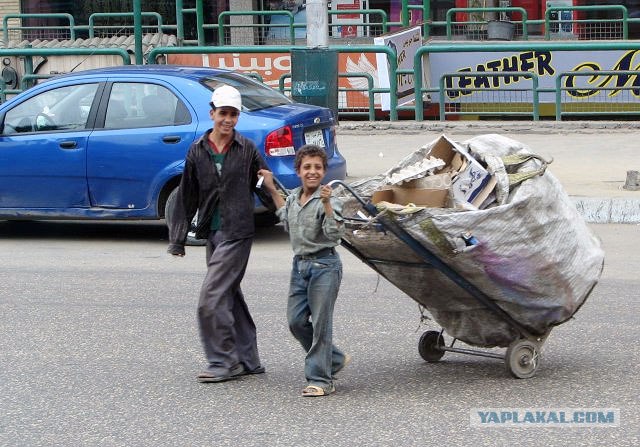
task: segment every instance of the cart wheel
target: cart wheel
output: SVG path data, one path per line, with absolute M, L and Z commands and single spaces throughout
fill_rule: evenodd
M 523 379 L 533 377 L 537 370 L 540 360 L 540 352 L 536 344 L 526 339 L 520 339 L 511 343 L 508 348 L 505 355 L 505 362 L 507 369 L 514 377 Z
M 442 335 L 439 331 L 425 331 L 420 338 L 418 348 L 420 356 L 427 362 L 437 362 L 442 358 L 445 352 L 444 350 L 440 349 L 444 344 L 444 339 Z

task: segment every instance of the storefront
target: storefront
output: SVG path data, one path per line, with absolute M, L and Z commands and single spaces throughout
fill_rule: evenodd
M 436 22 L 445 20 L 449 8 L 490 7 L 508 5 L 525 9 L 529 20 L 543 20 L 548 6 L 591 6 L 622 5 L 626 7 L 630 18 L 640 18 L 640 0 L 430 0 L 431 19 Z M 94 13 L 107 13 L 132 12 L 132 0 L 89 0 L 82 2 L 71 0 L 20 0 L 18 13 L 35 14 L 72 14 L 76 24 L 87 25 L 89 16 Z M 396 23 L 402 21 L 402 0 L 326 0 L 329 10 L 376 9 L 385 11 L 390 21 Z M 331 14 L 331 37 L 344 38 L 371 37 L 381 33 L 381 28 L 357 26 L 358 21 L 366 21 L 362 14 Z M 40 39 L 64 38 L 60 31 L 54 28 L 69 26 L 69 20 L 59 17 L 23 19 L 23 25 L 31 28 L 22 33 L 27 40 Z M 257 11 L 289 11 L 293 14 L 296 25 L 306 24 L 306 0 L 249 0 L 243 4 L 250 4 Z M 602 9 L 588 12 L 564 11 L 564 24 L 556 24 L 552 32 L 574 34 L 580 31 L 570 21 L 577 19 L 617 19 L 620 12 Z M 169 0 L 141 0 L 142 10 L 160 13 L 164 25 L 176 24 L 176 2 Z M 216 24 L 221 11 L 238 10 L 238 0 L 203 0 L 204 24 Z M 274 38 L 283 33 L 286 27 L 267 26 L 284 20 L 288 21 L 288 16 L 258 16 L 255 20 L 265 26 L 254 43 L 260 45 L 271 32 Z M 182 16 L 186 40 L 197 38 L 196 19 L 194 13 L 187 13 Z M 119 26 L 131 29 L 132 17 L 111 17 L 100 22 L 114 27 L 111 32 L 116 32 Z M 421 10 L 412 8 L 408 11 L 410 26 L 424 22 Z M 205 31 L 207 44 L 217 44 L 217 34 L 209 29 Z M 640 38 L 640 26 L 630 23 L 630 38 Z M 184 8 L 194 8 L 197 0 L 183 0 Z M 306 30 L 302 27 L 297 26 L 295 32 L 297 38 L 303 38 Z M 545 33 L 539 24 L 537 28 L 533 26 L 532 35 Z M 434 27 L 432 35 L 444 34 L 443 28 Z M 409 5 L 421 5 L 424 0 L 409 0 Z M 144 24 L 153 27 L 154 19 L 144 18 Z M 87 30 L 75 33 L 79 37 L 86 37 Z M 371 22 L 380 22 L 380 17 L 371 17 Z M 522 20 L 516 13 L 511 19 Z

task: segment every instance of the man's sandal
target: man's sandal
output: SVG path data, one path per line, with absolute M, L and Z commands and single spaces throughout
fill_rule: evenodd
M 302 390 L 302 397 L 313 397 L 326 396 L 334 392 L 335 392 L 335 388 L 332 384 L 328 390 L 327 390 L 315 385 L 309 385 Z

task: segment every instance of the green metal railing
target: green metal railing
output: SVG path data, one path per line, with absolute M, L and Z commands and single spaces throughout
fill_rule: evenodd
M 0 48 L 0 56 L 21 56 L 25 57 L 42 56 L 58 56 L 81 55 L 91 56 L 96 55 L 113 55 L 122 57 L 123 65 L 131 65 L 131 57 L 127 50 L 120 48 Z
M 440 93 L 440 102 L 445 94 L 440 78 L 438 87 L 423 88 L 423 57 L 432 53 L 533 51 L 583 51 L 640 50 L 640 42 L 627 40 L 618 42 L 552 41 L 486 43 L 482 45 L 458 43 L 454 45 L 444 43 L 432 44 L 421 47 L 415 55 L 413 69 L 398 69 L 396 54 L 391 48 L 385 46 L 363 45 L 338 45 L 329 47 L 341 53 L 385 53 L 389 68 L 390 88 L 375 88 L 373 81 L 368 79 L 369 117 L 375 116 L 375 109 L 371 104 L 376 93 L 389 94 L 391 99 L 389 118 L 396 121 L 400 110 L 413 111 L 416 120 L 422 120 L 424 112 L 423 94 Z M 42 75 L 34 75 L 30 56 L 97 55 L 116 55 L 122 57 L 124 64 L 131 64 L 131 58 L 125 49 L 113 48 L 54 48 L 0 49 L 0 55 L 24 56 L 25 69 L 21 87 L 27 87 Z M 149 53 L 150 63 L 155 63 L 155 57 L 160 54 L 270 53 L 290 53 L 297 46 L 211 46 L 200 45 L 192 47 L 179 47 L 157 48 Z M 196 0 L 196 8 L 184 8 L 182 0 L 176 0 L 176 12 L 180 11 L 179 17 L 188 13 L 195 13 L 198 18 L 198 42 L 204 42 L 204 28 L 209 27 L 215 29 L 222 44 L 224 40 L 224 23 L 229 16 L 246 15 L 264 15 L 278 13 L 291 16 L 288 28 L 293 38 L 295 34 L 295 26 L 292 15 L 287 11 L 257 12 L 253 11 L 220 13 L 220 24 L 205 25 L 201 0 Z M 163 24 L 160 15 L 140 11 L 140 0 L 134 0 L 134 13 L 97 13 L 93 17 L 124 16 L 133 15 L 136 41 L 136 63 L 143 64 L 141 46 L 143 17 L 154 17 L 158 22 L 158 31 L 173 26 Z M 551 14 L 557 11 L 577 11 L 614 10 L 622 14 L 618 22 L 622 26 L 624 38 L 628 35 L 628 24 L 635 20 L 629 19 L 626 8 L 619 5 L 601 5 L 580 7 L 553 7 L 548 10 L 544 20 L 536 22 L 544 25 L 547 33 L 558 20 L 551 20 Z M 415 82 L 416 97 L 420 99 L 410 106 L 398 106 L 397 89 L 397 77 L 408 74 L 412 75 Z M 447 11 L 447 22 L 450 28 L 451 20 L 457 12 L 485 11 L 522 15 L 523 38 L 527 36 L 526 25 L 535 22 L 527 19 L 525 8 L 455 8 Z M 16 18 L 41 17 L 54 17 L 58 15 L 40 14 L 15 14 L 3 17 L 3 36 L 8 40 L 8 20 Z M 408 5 L 408 0 L 403 0 L 403 23 L 409 24 L 409 9 L 422 9 L 423 13 L 429 11 L 428 0 L 421 5 Z M 532 91 L 533 96 L 543 91 L 559 95 L 568 88 L 562 86 L 560 76 L 556 80 L 556 88 L 540 89 L 536 86 Z M 93 19 L 88 27 L 76 26 L 71 15 L 61 14 L 69 23 L 68 30 L 75 37 L 75 30 L 97 28 Z M 362 9 L 331 11 L 331 14 L 351 12 L 365 14 L 381 11 Z M 496 77 L 514 76 L 514 72 L 492 74 L 484 71 L 481 76 Z M 561 105 L 556 98 L 556 119 L 573 112 L 561 111 Z M 398 25 L 389 21 L 385 14 L 381 14 L 383 29 Z M 539 115 L 539 101 L 533 101 L 534 109 L 531 113 L 535 121 Z M 0 94 L 14 93 L 1 84 Z M 179 19 L 175 30 L 180 34 L 182 27 Z M 569 22 L 578 23 L 582 20 L 573 16 Z M 497 114 L 512 115 L 513 111 L 506 110 Z M 368 77 L 363 73 L 356 73 L 353 77 Z M 538 78 L 522 75 L 536 83 Z M 636 90 L 622 85 L 619 90 Z M 460 73 L 447 73 L 446 76 L 460 76 Z M 425 26 L 424 36 L 428 35 L 429 26 Z M 184 44 L 184 33 L 178 40 Z M 615 74 L 628 74 L 624 70 Z M 639 72 L 631 70 L 634 76 Z M 469 76 L 469 72 L 465 72 L 463 76 Z M 588 114 L 601 112 L 583 112 Z
M 289 11 L 226 11 L 219 14 L 218 19 L 218 45 L 225 45 L 225 35 L 224 37 L 226 19 L 236 16 L 287 16 L 289 19 L 289 25 L 270 25 L 272 26 L 285 27 L 289 28 L 290 44 L 295 46 L 295 34 L 294 29 L 296 26 L 293 14 Z M 263 27 L 266 25 L 258 24 L 254 24 L 250 25 L 232 25 L 235 27 L 243 26 L 244 27 Z M 306 27 L 306 25 L 298 25 L 298 27 Z
M 134 25 L 125 26 L 119 25 L 96 25 L 95 23 L 96 19 L 100 19 L 116 17 L 127 17 L 134 18 L 134 13 L 126 13 L 95 13 L 90 15 L 88 27 L 90 39 L 95 37 L 95 28 L 104 29 L 110 29 L 121 30 L 127 28 L 133 28 Z M 156 19 L 157 23 L 157 32 L 161 34 L 163 31 L 163 21 L 161 15 L 156 12 L 145 12 L 141 12 L 141 17 L 150 17 Z M 148 28 L 150 26 L 144 26 Z
M 456 20 L 452 20 L 454 14 L 461 13 L 469 14 L 474 13 L 482 13 L 497 12 L 501 14 L 518 13 L 522 16 L 522 21 L 513 21 L 513 23 L 522 23 L 522 31 L 524 40 L 528 40 L 528 33 L 526 24 L 528 18 L 527 11 L 521 7 L 487 7 L 485 8 L 452 8 L 447 11 L 446 16 L 446 34 L 447 40 L 452 40 L 452 24 L 463 24 L 466 26 L 480 26 L 484 25 L 489 21 L 473 21 L 457 22 Z
M 53 18 L 66 19 L 69 23 L 69 25 L 65 27 L 55 26 L 54 27 L 50 26 L 43 27 L 43 26 L 32 27 L 28 26 L 13 26 L 12 29 L 21 30 L 38 30 L 63 29 L 69 31 L 71 40 L 76 40 L 75 27 L 75 19 L 71 14 L 63 13 L 54 13 L 52 14 L 6 14 L 3 18 L 3 37 L 5 42 L 9 42 L 9 20 L 14 19 L 36 18 L 45 19 Z
M 351 10 L 328 10 L 329 17 L 336 15 L 345 14 L 373 15 L 379 15 L 381 18 L 381 22 L 368 22 L 361 25 L 358 24 L 353 26 L 361 26 L 366 27 L 377 26 L 381 25 L 383 34 L 388 32 L 390 23 L 388 18 L 388 14 L 384 10 L 380 9 L 355 9 Z M 402 23 L 397 23 L 393 22 L 392 25 L 402 25 Z M 330 26 L 337 26 L 335 25 L 330 23 Z
M 640 50 L 640 41 L 593 42 L 548 42 L 526 42 L 490 43 L 482 45 L 466 44 L 445 44 L 429 45 L 419 48 L 414 57 L 414 85 L 417 98 L 421 98 L 423 94 L 434 90 L 424 88 L 422 79 L 423 67 L 423 57 L 428 54 L 436 53 L 485 52 L 530 51 L 592 51 L 615 50 Z M 423 121 L 423 101 L 419 100 L 414 104 L 415 121 Z M 403 71 L 396 70 L 397 74 Z M 640 70 L 635 72 L 640 74 Z
M 621 20 L 623 29 L 622 33 L 622 37 L 624 40 L 628 39 L 628 20 L 629 20 L 627 8 L 621 5 L 597 5 L 595 6 L 555 6 L 547 8 L 544 21 L 545 25 L 545 39 L 550 41 L 550 34 L 551 24 L 557 22 L 561 23 L 563 21 L 557 19 L 552 22 L 550 18 L 552 14 L 564 11 L 617 11 L 621 13 Z M 611 22 L 611 20 L 579 19 L 572 18 L 569 22 L 578 24 L 582 22 L 595 23 Z
M 176 29 L 178 44 L 181 45 L 194 43 L 193 41 L 185 40 L 184 33 L 184 22 L 183 15 L 186 13 L 191 13 L 196 15 L 196 19 L 197 41 L 195 42 L 199 46 L 205 46 L 205 36 L 204 31 L 207 26 L 204 22 L 204 9 L 202 0 L 196 0 L 196 8 L 184 8 L 183 0 L 176 0 Z M 134 3 L 141 1 L 139 0 L 134 0 Z
M 21 88 L 8 90 L 3 88 L 6 85 L 0 85 L 0 96 L 3 102 L 6 98 L 6 94 L 16 94 L 21 92 L 32 86 L 34 80 L 52 77 L 53 75 L 33 74 L 33 64 L 32 60 L 34 56 L 82 56 L 109 55 L 118 56 L 122 58 L 123 65 L 131 65 L 131 56 L 125 49 L 119 48 L 0 48 L 0 57 L 9 56 L 16 56 L 24 58 L 25 72 L 21 79 Z
M 581 111 L 577 110 L 571 111 L 563 111 L 562 93 L 566 91 L 577 91 L 589 89 L 591 92 L 596 91 L 601 91 L 612 90 L 618 93 L 624 91 L 631 91 L 636 97 L 640 96 L 640 70 L 596 70 L 587 72 L 581 71 L 567 71 L 559 73 L 555 81 L 555 102 L 556 120 L 561 121 L 563 115 L 580 115 L 584 116 L 593 115 L 593 111 Z M 563 86 L 563 80 L 572 77 L 586 77 L 593 78 L 601 75 L 614 77 L 618 76 L 628 77 L 623 84 L 617 83 L 614 87 L 604 86 L 588 86 L 590 87 Z M 634 110 L 622 110 L 622 104 L 618 104 L 621 109 L 613 111 L 599 111 L 598 115 L 628 115 L 637 116 L 640 112 L 640 104 L 636 101 Z M 633 77 L 635 81 L 628 85 L 629 81 Z
M 48 79 L 57 76 L 54 74 L 26 74 L 21 77 L 20 82 L 20 91 L 23 91 L 35 85 L 35 81 L 40 80 Z
M 82 56 L 109 55 L 118 56 L 122 58 L 123 65 L 131 65 L 131 56 L 125 49 L 119 48 L 0 48 L 0 57 L 11 56 L 15 56 L 24 58 L 25 73 L 20 80 L 20 88 L 14 89 L 6 89 L 6 84 L 0 76 L 0 102 L 5 102 L 7 94 L 18 94 L 33 86 L 35 80 L 42 79 L 46 79 L 55 76 L 51 74 L 33 74 L 33 56 L 40 56 L 48 57 L 53 56 Z
M 361 72 L 352 72 L 348 73 L 338 73 L 338 76 L 344 78 L 363 78 L 367 80 L 368 87 L 366 91 L 368 98 L 368 112 L 344 111 L 343 110 L 342 115 L 347 116 L 368 116 L 368 120 L 375 121 L 375 94 L 379 92 L 375 87 L 373 78 L 369 73 Z M 354 92 L 358 91 L 363 92 L 364 90 L 353 88 L 340 88 L 339 91 L 348 92 L 352 91 Z
M 362 78 L 367 79 L 368 89 L 346 88 L 339 87 L 339 92 L 367 92 L 368 100 L 368 111 L 341 111 L 340 114 L 344 116 L 368 116 L 368 119 L 372 121 L 375 120 L 375 94 L 387 92 L 387 89 L 379 89 L 375 88 L 373 76 L 371 74 L 363 72 L 351 72 L 347 73 L 338 73 L 338 77 L 345 78 Z M 291 78 L 291 72 L 280 76 L 278 83 L 280 92 L 285 93 L 292 90 L 285 87 L 285 80 Z
M 538 77 L 535 73 L 529 72 L 461 72 L 456 73 L 446 73 L 441 76 L 439 80 L 439 105 L 440 121 L 446 120 L 446 96 L 449 91 L 457 92 L 461 90 L 480 92 L 519 91 L 531 91 L 531 112 L 523 112 L 511 110 L 505 113 L 516 116 L 525 115 L 531 115 L 534 121 L 539 121 L 539 102 Z M 500 78 L 521 77 L 532 80 L 532 85 L 530 89 L 526 90 L 521 88 L 515 89 L 508 89 L 492 90 L 468 87 L 462 88 L 459 87 L 455 88 L 446 86 L 446 80 L 461 77 L 493 77 Z M 491 111 L 471 111 L 467 112 L 461 111 L 457 111 L 450 113 L 457 115 L 491 115 L 502 114 L 498 111 L 493 110 Z
M 22 90 L 20 89 L 7 89 L 5 80 L 1 77 L 0 78 L 0 103 L 1 103 L 7 100 L 6 94 L 17 94 L 22 92 Z

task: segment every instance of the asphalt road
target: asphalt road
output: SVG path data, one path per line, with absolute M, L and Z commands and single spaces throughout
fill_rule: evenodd
M 291 255 L 286 237 L 278 227 L 258 233 L 243 288 L 258 327 L 260 352 L 268 373 L 222 384 L 199 384 L 194 377 L 203 364 L 195 317 L 197 294 L 204 272 L 204 248 L 191 246 L 183 260 L 166 256 L 166 231 L 160 223 L 0 222 L 0 313 L 0 446 L 161 446 L 212 445 L 229 446 L 464 446 L 524 445 L 547 446 L 640 446 L 637 366 L 640 360 L 636 344 L 640 338 L 638 284 L 638 225 L 593 225 L 594 231 L 603 239 L 607 263 L 600 284 L 574 319 L 554 329 L 546 343 L 543 360 L 536 377 L 524 381 L 511 378 L 500 360 L 447 353 L 441 363 L 427 364 L 418 356 L 417 341 L 421 333 L 436 326 L 419 327 L 418 305 L 346 251 L 341 251 L 346 271 L 335 315 L 335 342 L 355 358 L 340 376 L 335 396 L 312 399 L 299 397 L 304 384 L 302 351 L 289 334 L 285 322 L 285 298 Z M 470 425 L 470 410 L 476 408 L 619 408 L 620 427 L 566 428 L 544 426 L 476 428 Z

